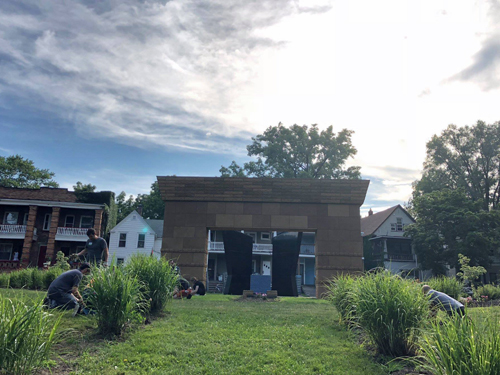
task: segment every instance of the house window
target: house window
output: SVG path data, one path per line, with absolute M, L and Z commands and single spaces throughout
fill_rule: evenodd
M 145 234 L 139 234 L 138 237 L 138 241 L 137 248 L 144 248 L 145 246 Z
M 75 216 L 73 215 L 67 215 L 65 218 L 65 224 L 64 226 L 68 228 L 73 228 L 74 226 L 75 220 Z
M 48 213 L 46 214 L 45 214 L 43 226 L 43 230 L 46 231 L 50 230 L 51 223 L 51 219 L 52 215 Z
M 402 222 L 402 218 L 397 218 L 397 222 L 395 223 L 391 223 L 391 231 L 396 232 L 403 232 L 403 230 L 404 226 Z
M 80 228 L 92 228 L 93 226 L 93 217 L 91 216 L 82 216 L 81 219 L 80 224 Z
M 254 232 L 250 232 L 245 234 L 249 235 L 248 236 L 252 237 L 253 241 L 253 243 L 256 243 L 256 233 Z
M 29 216 L 29 213 L 25 213 L 23 219 L 23 225 L 27 225 L 28 220 Z
M 261 240 L 270 240 L 271 236 L 270 232 L 261 232 Z
M 120 233 L 119 238 L 119 247 L 126 247 L 126 238 L 127 234 L 125 233 Z
M 11 243 L 1 243 L 0 246 L 0 260 L 10 260 L 11 258 L 12 250 L 13 248 L 13 244 Z
M 119 266 L 123 264 L 124 264 L 124 258 L 117 258 L 117 265 Z
M 12 225 L 17 225 L 18 221 L 18 217 L 19 213 L 17 212 L 5 212 L 4 217 L 3 224 Z

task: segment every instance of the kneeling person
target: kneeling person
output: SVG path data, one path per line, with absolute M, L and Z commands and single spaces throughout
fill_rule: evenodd
M 457 313 L 460 316 L 465 316 L 465 312 L 464 305 L 458 301 L 446 294 L 432 289 L 429 285 L 424 285 L 422 288 L 423 293 L 430 296 L 430 302 L 433 307 L 437 307 L 442 310 L 447 312 L 448 316 L 452 316 Z
M 61 307 L 64 309 L 74 309 L 74 316 L 79 310 L 81 305 L 83 305 L 83 299 L 79 292 L 78 287 L 84 275 L 88 274 L 90 271 L 90 265 L 84 262 L 78 269 L 67 271 L 56 278 L 50 285 L 47 293 L 50 303 L 50 308 Z

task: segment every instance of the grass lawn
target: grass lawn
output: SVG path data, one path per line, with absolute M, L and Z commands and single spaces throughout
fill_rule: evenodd
M 382 366 L 373 362 L 364 349 L 357 344 L 349 332 L 337 323 L 338 315 L 334 308 L 326 301 L 303 298 L 283 298 L 277 302 L 237 302 L 232 296 L 209 295 L 202 297 L 172 301 L 165 316 L 155 319 L 152 324 L 140 327 L 126 334 L 124 338 L 112 343 L 107 343 L 95 336 L 95 325 L 92 318 L 80 317 L 73 318 L 66 312 L 63 317 L 62 328 L 78 329 L 78 334 L 65 335 L 57 350 L 64 360 L 72 362 L 64 369 L 55 369 L 53 373 L 68 373 L 71 367 L 76 374 L 275 374 L 366 374 L 374 375 L 387 373 Z M 41 297 L 43 293 L 0 289 L 0 293 L 7 296 L 28 299 Z M 73 357 L 68 355 L 73 350 Z

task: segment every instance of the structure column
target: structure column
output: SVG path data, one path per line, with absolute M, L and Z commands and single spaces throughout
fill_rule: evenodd
M 46 257 L 50 258 L 52 263 L 54 263 L 55 259 L 55 239 L 57 232 L 58 225 L 59 221 L 60 207 L 53 207 L 52 210 L 52 214 L 49 233 L 49 237 L 47 243 Z
M 100 237 L 101 233 L 102 220 L 103 210 L 101 209 L 97 209 L 99 210 L 95 210 L 94 225 L 94 229 L 96 233 L 97 236 Z
M 29 211 L 27 225 L 24 239 L 23 248 L 21 256 L 21 267 L 26 268 L 29 264 L 30 257 L 30 253 L 34 236 L 35 228 L 35 224 L 38 206 L 30 206 Z

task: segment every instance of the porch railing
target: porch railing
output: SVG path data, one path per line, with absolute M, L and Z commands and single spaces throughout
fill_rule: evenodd
M 4 224 L 0 225 L 0 233 L 3 234 L 25 234 L 26 232 L 26 225 L 15 225 Z
M 58 227 L 57 230 L 57 235 L 72 236 L 86 236 L 88 228 L 78 228 L 62 227 Z
M 2 260 L 0 260 L 0 270 L 11 270 L 18 269 L 20 265 L 20 261 Z
M 273 246 L 272 244 L 253 244 L 253 253 L 267 253 L 272 252 Z M 209 251 L 219 251 L 223 252 L 224 250 L 224 243 L 222 242 L 209 242 Z
M 399 261 L 415 261 L 415 255 L 413 254 L 393 254 L 390 253 L 386 254 L 386 260 Z

